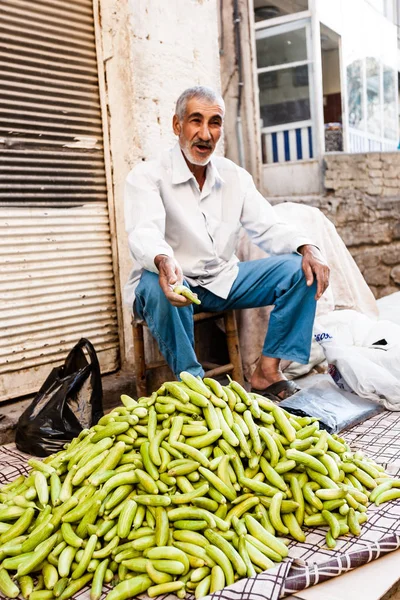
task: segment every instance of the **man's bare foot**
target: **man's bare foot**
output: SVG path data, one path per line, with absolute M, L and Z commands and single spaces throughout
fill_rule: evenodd
M 270 386 L 281 381 L 288 381 L 286 377 L 283 374 L 280 368 L 280 359 L 263 356 L 261 356 L 256 368 L 251 379 L 251 386 L 253 390 L 263 391 Z M 283 399 L 291 395 L 295 391 L 286 390 L 284 389 L 276 394 L 277 398 Z M 290 388 L 294 385 L 290 382 Z
M 261 356 L 256 368 L 251 378 L 251 387 L 258 390 L 263 390 L 272 384 L 286 379 L 280 369 L 280 359 L 263 356 Z

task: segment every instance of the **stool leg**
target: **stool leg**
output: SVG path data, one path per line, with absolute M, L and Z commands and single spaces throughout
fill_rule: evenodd
M 233 379 L 243 385 L 244 383 L 242 362 L 240 350 L 238 333 L 235 313 L 232 311 L 227 311 L 224 315 L 224 319 L 228 351 L 230 360 L 234 367 L 232 373 Z
M 135 370 L 137 394 L 139 397 L 147 395 L 146 375 L 146 367 L 144 349 L 144 345 L 143 326 L 140 324 L 133 324 L 133 342 L 134 350 Z

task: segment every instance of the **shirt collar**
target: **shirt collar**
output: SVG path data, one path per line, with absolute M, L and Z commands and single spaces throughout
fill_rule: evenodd
M 171 151 L 172 171 L 172 184 L 180 184 L 185 182 L 194 177 L 187 164 L 182 153 L 179 143 L 177 143 Z M 224 181 L 220 175 L 217 168 L 212 159 L 211 159 L 207 166 L 206 175 L 206 179 L 209 183 L 211 189 L 217 181 L 223 183 Z

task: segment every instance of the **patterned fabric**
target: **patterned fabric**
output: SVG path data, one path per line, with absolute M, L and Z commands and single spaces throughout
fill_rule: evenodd
M 276 600 L 345 573 L 400 548 L 400 501 L 393 501 L 377 507 L 373 505 L 368 507 L 368 521 L 363 524 L 360 537 L 343 536 L 338 539 L 336 548 L 332 550 L 325 547 L 325 528 L 307 528 L 307 538 L 304 543 L 290 542 L 290 557 L 276 567 L 251 578 L 241 580 L 219 592 L 207 596 L 207 600 Z M 388 472 L 396 476 L 400 473 L 400 413 L 383 412 L 343 434 L 354 450 L 358 449 L 363 450 L 377 462 L 385 466 Z M 14 445 L 0 447 L 0 485 L 28 472 L 26 464 L 27 456 L 16 450 Z M 74 597 L 82 600 L 89 600 L 89 591 L 87 587 Z M 159 598 L 163 600 L 178 600 L 174 594 L 166 594 Z M 145 600 L 149 597 L 144 594 L 139 597 Z M 187 594 L 187 600 L 193 600 L 193 596 Z M 1 594 L 0 599 L 5 600 Z

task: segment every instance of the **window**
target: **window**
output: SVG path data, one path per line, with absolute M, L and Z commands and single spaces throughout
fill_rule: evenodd
M 258 76 L 261 124 L 263 128 L 309 120 L 311 116 L 310 107 L 310 97 L 309 74 L 310 62 L 308 58 L 308 23 L 302 20 L 289 24 L 260 30 L 256 32 L 256 41 Z
M 382 64 L 380 60 L 374 57 L 353 61 L 347 68 L 347 83 L 349 126 L 359 131 L 361 135 L 378 143 L 386 143 L 390 140 L 396 140 L 398 133 L 396 110 L 397 110 L 397 72 L 392 68 Z
M 397 125 L 396 104 L 397 74 L 394 69 L 384 66 L 383 69 L 383 89 L 384 133 L 384 138 L 397 139 Z
M 259 75 L 260 110 L 263 127 L 269 127 L 289 123 L 304 121 L 311 118 L 310 109 L 308 67 L 306 64 L 304 72 L 304 67 L 295 67 L 282 69 L 268 73 L 263 73 Z
M 285 0 L 285 3 L 280 0 L 254 0 L 254 10 L 255 22 L 258 22 L 270 19 L 308 10 L 308 0 Z
M 380 82 L 380 62 L 375 58 L 369 56 L 366 60 L 366 78 L 367 100 L 367 130 L 372 134 L 379 136 L 381 132 L 381 105 Z
M 289 31 L 285 33 L 263 37 L 263 31 L 258 35 L 257 44 L 257 65 L 259 69 L 267 67 L 307 60 L 307 55 L 306 32 L 305 28 L 301 28 L 293 31 Z
M 363 104 L 362 99 L 363 91 L 362 60 L 357 60 L 350 64 L 347 68 L 348 107 L 349 117 L 349 126 L 360 129 L 363 118 Z

